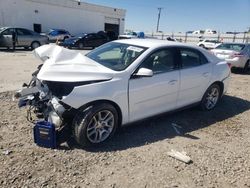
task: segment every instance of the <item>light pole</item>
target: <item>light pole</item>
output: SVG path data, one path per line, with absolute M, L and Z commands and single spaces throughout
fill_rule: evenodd
M 156 32 L 160 31 L 159 30 L 159 23 L 161 14 L 161 10 L 164 8 L 158 8 L 158 14 L 157 27 Z

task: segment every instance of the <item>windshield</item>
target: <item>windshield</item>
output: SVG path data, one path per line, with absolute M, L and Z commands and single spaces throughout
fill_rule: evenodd
M 0 32 L 1 32 L 6 29 L 6 27 L 2 27 L 1 29 L 0 27 Z
M 228 43 L 227 44 L 226 43 L 222 44 L 215 48 L 217 49 L 221 49 L 230 50 L 239 51 L 244 50 L 242 49 L 246 46 L 244 44 L 240 44 Z
M 120 43 L 115 42 L 111 42 L 106 44 L 105 44 L 87 54 L 86 56 L 104 66 L 116 71 L 120 71 L 124 70 L 136 60 L 147 48 L 133 45 Z

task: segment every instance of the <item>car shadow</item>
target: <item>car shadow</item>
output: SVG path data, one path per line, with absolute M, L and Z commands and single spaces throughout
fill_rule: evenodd
M 235 68 L 230 70 L 232 71 L 231 72 L 235 74 L 248 75 L 250 75 L 250 68 L 247 68 L 249 69 L 245 72 L 244 73 L 243 69 L 237 68 L 239 69 Z
M 219 104 L 216 108 L 210 111 L 203 111 L 196 107 L 190 109 L 179 111 L 174 113 L 170 113 L 154 117 L 147 120 L 134 123 L 129 126 L 122 127 L 115 135 L 112 139 L 97 147 L 85 148 L 83 149 L 93 152 L 105 152 L 110 151 L 125 150 L 129 148 L 138 147 L 166 139 L 170 139 L 179 136 L 185 137 L 191 139 L 201 139 L 194 136 L 190 132 L 197 130 L 207 127 L 216 123 L 227 119 L 233 117 L 250 109 L 250 102 L 246 100 L 237 97 L 225 95 Z M 79 148 L 72 138 L 68 143 L 68 146 L 72 149 Z M 60 149 L 66 149 L 65 147 Z

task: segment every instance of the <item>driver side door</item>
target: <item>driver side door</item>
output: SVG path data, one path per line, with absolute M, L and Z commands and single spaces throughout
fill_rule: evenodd
M 9 28 L 7 29 L 1 33 L 0 38 L 0 46 L 3 47 L 12 47 L 12 32 L 16 31 L 13 29 L 15 28 Z
M 176 59 L 176 48 L 167 48 L 165 49 L 161 49 L 154 52 L 145 59 L 137 70 L 137 71 L 141 68 L 145 68 L 150 69 L 154 72 L 152 77 L 139 77 L 132 75 L 129 81 L 129 107 L 130 121 L 135 121 L 161 113 L 172 110 L 176 108 L 177 98 L 179 90 L 180 80 L 180 73 Z

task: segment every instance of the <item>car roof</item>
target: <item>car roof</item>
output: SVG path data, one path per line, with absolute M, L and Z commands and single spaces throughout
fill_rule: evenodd
M 117 42 L 121 43 L 134 45 L 149 48 L 155 48 L 165 46 L 172 46 L 187 47 L 198 48 L 195 45 L 189 44 L 178 42 L 165 40 L 155 39 L 120 39 L 122 40 L 117 40 L 113 42 Z

